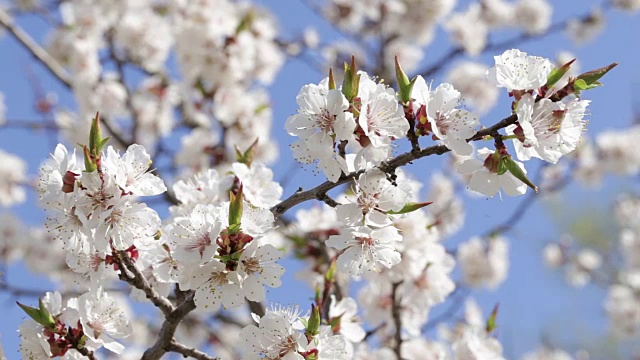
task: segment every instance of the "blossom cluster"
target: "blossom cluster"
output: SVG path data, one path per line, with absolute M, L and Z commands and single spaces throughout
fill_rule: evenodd
M 83 354 L 73 349 L 82 349 L 86 352 L 92 352 L 102 347 L 118 354 L 122 354 L 125 348 L 118 340 L 130 336 L 132 331 L 126 302 L 110 296 L 100 288 L 96 288 L 76 298 L 69 298 L 64 304 L 60 293 L 47 293 L 41 300 L 39 309 L 31 308 L 39 313 L 40 317 L 34 316 L 39 322 L 29 319 L 24 321 L 19 328 L 21 340 L 20 351 L 24 359 L 43 359 L 57 357 L 64 359 L 79 359 L 84 358 Z
M 220 176 L 214 169 L 175 182 L 172 192 L 177 200 L 177 205 L 171 208 L 171 216 L 162 223 L 157 212 L 138 200 L 143 196 L 155 196 L 167 192 L 164 182 L 152 173 L 150 157 L 142 145 L 131 145 L 122 156 L 111 146 L 102 150 L 109 138 L 102 139 L 97 115 L 91 128 L 90 145 L 84 147 L 84 168 L 74 153 L 61 144 L 41 167 L 37 185 L 41 205 L 49 214 L 46 226 L 54 240 L 63 244 L 68 267 L 79 275 L 79 285 L 89 287 L 103 302 L 110 299 L 102 289 L 111 285 L 117 277 L 134 284 L 133 298 L 149 298 L 148 290 L 133 282 L 140 276 L 161 296 L 169 295 L 173 283 L 182 291 L 191 291 L 196 308 L 202 311 L 215 312 L 221 307 L 234 308 L 243 304 L 245 299 L 258 302 L 265 300 L 265 286 L 278 287 L 285 268 L 275 262 L 284 255 L 263 237 L 273 229 L 274 217 L 268 209 L 279 201 L 283 189 L 272 180 L 273 174 L 263 163 L 251 161 L 253 147 L 240 158 L 245 161 L 233 163 L 229 175 Z M 68 348 L 81 349 L 83 344 L 73 342 L 82 339 L 82 328 L 77 329 L 68 320 L 54 339 L 74 331 L 75 340 L 62 344 Z M 49 336 L 49 328 L 33 332 L 21 331 L 24 343 L 35 342 L 33 336 Z M 90 326 L 100 326 L 95 319 L 88 319 Z M 56 308 L 48 310 L 56 316 L 62 311 Z M 31 347 L 24 347 L 23 355 L 28 356 Z M 99 305 L 107 311 L 111 305 Z

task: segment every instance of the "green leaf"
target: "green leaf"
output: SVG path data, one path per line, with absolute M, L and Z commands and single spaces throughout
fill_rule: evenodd
M 92 151 L 96 149 L 102 141 L 102 137 L 100 123 L 99 113 L 96 113 L 96 116 L 92 120 L 90 129 L 89 142 L 89 147 Z
M 498 175 L 502 175 L 506 173 L 508 171 L 505 158 L 503 156 L 498 163 L 497 173 Z
M 337 270 L 336 262 L 335 259 L 333 259 L 330 265 L 325 274 L 325 280 L 330 283 L 336 282 L 335 281 L 335 277 Z
M 35 308 L 24 305 L 18 302 L 16 302 L 28 316 L 32 318 L 33 320 L 47 328 L 53 328 L 56 323 L 53 317 L 46 308 L 43 303 L 41 298 L 39 299 L 39 309 Z
M 525 173 L 521 167 L 509 156 L 502 157 L 503 158 L 508 171 L 515 177 L 522 181 L 524 183 L 531 188 L 536 192 L 538 192 L 538 188 L 532 181 L 528 179 Z
M 355 56 L 352 55 L 351 66 L 345 62 L 344 67 L 345 72 L 342 87 L 342 92 L 350 103 L 356 96 L 357 98 L 358 92 L 360 75 L 357 74 L 357 66 Z
M 549 88 L 553 86 L 555 84 L 569 71 L 571 64 L 573 64 L 576 60 L 577 59 L 573 59 L 560 67 L 561 68 L 554 68 L 548 76 L 546 86 Z
M 409 202 L 404 205 L 403 208 L 397 211 L 392 211 L 392 210 L 385 212 L 388 214 L 403 214 L 412 212 L 429 205 L 433 203 L 431 202 L 423 202 L 419 203 L 413 202 Z
M 111 138 L 112 137 L 107 137 L 103 139 L 102 140 L 98 145 L 97 151 L 100 152 L 108 142 Z
M 578 92 L 588 89 L 588 85 L 585 80 L 581 79 L 577 79 L 574 83 L 573 87 L 574 91 Z
M 270 105 L 266 103 L 264 104 L 262 104 L 256 107 L 254 111 L 254 114 L 258 115 L 264 111 L 270 108 Z
M 497 317 L 499 308 L 499 304 L 496 304 L 493 309 L 491 314 L 487 320 L 486 323 L 485 329 L 487 333 L 490 333 L 497 328 Z
M 411 81 L 401 67 L 399 62 L 397 54 L 395 58 L 395 63 L 396 79 L 398 86 L 398 94 L 402 104 L 407 104 L 411 101 L 411 97 L 412 89 L 418 77 L 414 77 Z
M 241 20 L 239 24 L 237 26 L 235 30 L 236 35 L 241 33 L 242 32 L 250 29 L 254 21 L 255 15 L 253 11 L 249 11 Z
M 315 336 L 318 332 L 319 327 L 321 323 L 321 320 L 320 309 L 312 304 L 312 308 L 311 315 L 309 318 L 305 333 L 312 336 Z
M 596 84 L 595 83 L 612 69 L 618 65 L 618 63 L 612 63 L 610 65 L 593 70 L 584 73 L 579 75 L 576 79 L 580 80 L 584 80 L 587 86 L 588 85 Z
M 236 145 L 235 149 L 236 155 L 236 161 L 244 164 L 250 167 L 252 163 L 254 156 L 255 150 L 257 147 L 258 142 L 258 138 L 256 138 L 256 139 L 243 153 Z
M 229 230 L 231 231 L 232 227 L 235 228 L 240 229 L 241 221 L 243 210 L 243 192 L 242 194 L 243 189 L 241 184 L 238 190 L 237 194 L 230 193 L 229 218 Z
M 91 155 L 90 152 L 89 148 L 85 145 L 83 149 L 84 158 L 85 170 L 87 172 L 93 172 L 97 170 L 97 165 Z

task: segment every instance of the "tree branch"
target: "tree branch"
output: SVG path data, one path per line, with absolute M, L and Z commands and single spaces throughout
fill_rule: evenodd
M 171 347 L 174 342 L 173 337 L 177 328 L 177 327 L 187 314 L 196 308 L 196 306 L 193 297 L 194 292 L 191 292 L 187 298 L 174 310 L 170 314 L 166 315 L 166 318 L 161 328 L 157 339 L 154 345 L 146 350 L 141 359 L 142 360 L 159 360 L 166 352 L 171 351 Z M 175 347 L 181 344 L 175 343 Z M 211 359 L 207 357 L 206 359 Z
M 129 256 L 124 252 L 120 252 L 119 266 L 121 271 L 120 279 L 143 291 L 148 299 L 157 307 L 158 307 L 165 316 L 168 316 L 174 312 L 174 307 L 169 300 L 157 293 L 149 283 L 145 277 L 135 265 Z
M 175 341 L 175 340 L 170 342 L 167 346 L 167 350 L 173 352 L 179 353 L 186 357 L 191 357 L 195 359 L 202 360 L 215 360 L 220 358 L 215 358 L 211 357 L 205 353 L 200 351 L 196 349 L 190 348 L 182 344 Z
M 393 350 L 396 355 L 397 359 L 402 359 L 401 354 L 402 337 L 401 334 L 402 329 L 401 314 L 401 309 L 399 301 L 397 298 L 397 291 L 402 282 L 395 282 L 392 284 L 391 301 L 392 299 L 391 313 L 395 329 L 394 338 L 394 345 Z
M 48 71 L 68 88 L 72 88 L 73 84 L 72 78 L 60 64 L 26 32 L 16 25 L 10 15 L 4 9 L 0 8 L 0 25 L 7 29 L 19 43 L 41 63 L 43 64 Z
M 289 209 L 303 202 L 314 199 L 323 199 L 327 192 L 355 178 L 365 171 L 361 170 L 340 177 L 337 182 L 327 181 L 307 191 L 298 191 L 270 209 L 276 218 L 277 218 Z M 405 165 L 417 159 L 432 155 L 441 155 L 450 151 L 445 145 L 435 145 L 416 151 L 412 150 L 406 153 L 400 155 L 378 166 L 379 169 L 386 173 L 392 172 L 397 168 Z M 486 136 L 495 136 L 498 132 L 498 130 L 515 123 L 517 120 L 517 116 L 513 114 L 490 127 L 479 131 L 467 141 L 475 141 L 483 139 Z

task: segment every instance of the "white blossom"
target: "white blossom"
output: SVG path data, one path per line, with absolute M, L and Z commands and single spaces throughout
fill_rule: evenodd
M 22 203 L 26 200 L 26 192 L 23 186 L 26 181 L 26 175 L 27 165 L 20 157 L 6 152 L 0 149 L 0 206 L 6 207 Z
M 548 75 L 552 71 L 553 67 L 552 63 L 547 59 L 534 56 L 530 56 L 526 53 L 516 49 L 511 49 L 498 56 L 494 56 L 495 62 L 495 66 L 488 71 L 488 78 L 498 86 L 506 88 L 510 92 L 517 90 L 537 90 L 541 87 L 546 84 Z
M 501 175 L 487 168 L 482 160 L 474 159 L 469 159 L 457 165 L 457 171 L 461 174 L 470 174 L 468 187 L 469 189 L 491 197 L 498 193 L 502 188 L 508 196 L 516 196 L 524 194 L 528 186 L 507 171 L 507 172 Z M 480 159 L 485 160 L 490 157 L 495 153 L 487 148 L 483 148 L 476 151 Z M 523 163 L 514 161 L 522 170 L 526 174 Z

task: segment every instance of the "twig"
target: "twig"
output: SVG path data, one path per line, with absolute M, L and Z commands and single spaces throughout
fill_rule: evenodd
M 120 254 L 119 264 L 121 272 L 120 279 L 143 291 L 148 299 L 157 307 L 158 307 L 165 316 L 168 316 L 174 312 L 174 307 L 169 300 L 157 293 L 149 283 L 145 277 L 135 265 L 129 256 L 123 250 Z
M 327 181 L 307 191 L 297 191 L 286 199 L 274 206 L 271 210 L 275 217 L 277 218 L 289 209 L 303 202 L 314 199 L 322 199 L 330 190 L 355 178 L 365 171 L 362 170 L 341 176 L 336 182 Z M 432 155 L 440 155 L 450 151 L 445 145 L 435 145 L 416 151 L 411 151 L 398 156 L 385 163 L 381 164 L 378 168 L 386 173 L 392 172 L 397 168 L 405 165 L 417 159 Z M 518 117 L 514 113 L 490 127 L 479 131 L 467 141 L 475 141 L 483 139 L 486 136 L 495 136 L 498 130 L 516 122 Z
M 392 284 L 391 301 L 392 299 L 391 313 L 395 329 L 394 338 L 394 345 L 393 350 L 396 355 L 397 359 L 401 359 L 401 352 L 402 338 L 401 334 L 402 328 L 401 313 L 401 309 L 399 300 L 397 297 L 397 291 L 402 282 L 395 282 Z
M 195 359 L 202 360 L 215 360 L 220 358 L 214 358 L 196 349 L 190 348 L 184 345 L 173 340 L 167 346 L 167 350 L 171 352 L 181 353 L 185 357 L 191 357 Z
M 0 128 L 12 128 L 21 129 L 38 130 L 42 129 L 44 130 L 59 131 L 60 129 L 58 125 L 53 121 L 49 122 L 49 121 L 46 122 L 22 119 L 12 119 L 0 124 Z
M 0 25 L 7 29 L 19 43 L 31 53 L 37 60 L 41 62 L 50 73 L 64 84 L 68 88 L 72 88 L 73 82 L 70 76 L 60 64 L 26 32 L 16 25 L 11 17 L 4 9 L 0 8 Z
M 576 17 L 572 17 L 551 25 L 547 30 L 541 33 L 535 34 L 522 33 L 521 35 L 515 37 L 498 43 L 488 44 L 482 49 L 481 54 L 493 51 L 500 50 L 514 46 L 524 42 L 544 37 L 563 30 L 571 20 L 576 19 Z M 417 72 L 426 78 L 431 78 L 445 66 L 458 57 L 464 55 L 464 49 L 459 47 L 451 49 L 451 50 L 424 70 Z M 611 1 L 606 1 L 599 7 L 604 10 L 608 10 L 611 6 Z M 592 12 L 589 13 L 582 16 L 577 17 L 577 19 L 584 20 L 588 19 L 592 16 Z
M 265 307 L 262 303 L 253 301 L 247 300 L 247 303 L 251 312 L 259 316 L 259 317 L 263 317 L 264 316 L 266 312 Z
M 74 349 L 87 358 L 91 360 L 97 360 L 97 358 L 94 353 L 95 352 L 91 351 L 84 347 L 83 347 L 79 349 Z

